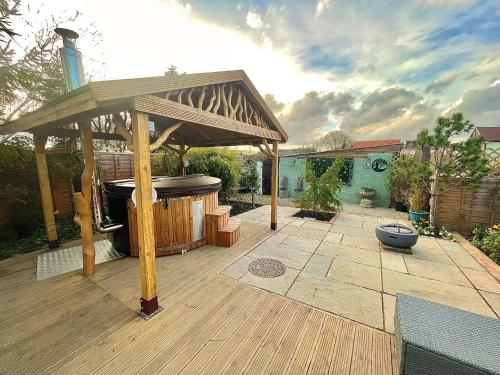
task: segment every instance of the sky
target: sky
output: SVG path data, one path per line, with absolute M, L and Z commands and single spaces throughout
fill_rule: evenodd
M 383 139 L 412 139 L 420 130 L 433 127 L 438 116 L 446 116 L 459 111 L 479 126 L 500 126 L 500 1 L 450 0 L 359 0 L 272 1 L 130 0 L 45 0 L 39 4 L 24 6 L 24 14 L 39 21 L 51 15 L 61 20 L 79 10 L 81 14 L 76 21 L 59 25 L 81 32 L 78 46 L 84 56 L 84 66 L 91 79 L 113 79 L 163 75 L 170 65 L 176 65 L 180 71 L 189 73 L 243 69 L 275 113 L 289 135 L 289 146 L 307 145 L 330 130 L 341 129 L 356 140 Z M 100 35 L 96 38 L 88 32 L 89 27 Z

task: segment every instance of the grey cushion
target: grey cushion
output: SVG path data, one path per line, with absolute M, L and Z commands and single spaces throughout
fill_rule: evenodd
M 401 294 L 397 294 L 395 317 L 395 330 L 397 351 L 400 363 L 400 374 L 404 375 L 421 374 L 500 374 L 500 320 L 484 316 Z

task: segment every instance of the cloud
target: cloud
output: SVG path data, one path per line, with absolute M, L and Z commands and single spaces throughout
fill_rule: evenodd
M 333 6 L 333 0 L 319 0 L 316 6 L 315 12 L 315 16 L 316 18 L 320 16 L 323 12 L 329 9 Z
M 424 91 L 427 93 L 438 93 L 436 94 L 442 93 L 444 89 L 451 85 L 457 78 L 459 74 L 455 74 L 440 78 L 434 81 L 430 84 L 426 86 Z
M 470 90 L 463 96 L 460 104 L 456 107 L 456 111 L 462 112 L 466 117 L 476 115 L 483 112 L 490 112 L 500 110 L 500 84 L 496 84 L 480 89 Z M 500 124 L 500 117 L 498 120 Z
M 258 29 L 262 28 L 263 24 L 262 18 L 260 14 L 258 13 L 256 9 L 252 8 L 250 8 L 246 16 L 246 22 L 248 26 L 254 29 Z
M 358 108 L 351 111 L 342 119 L 341 125 L 341 129 L 355 139 L 375 139 L 392 138 L 409 139 L 414 137 L 421 129 L 432 127 L 436 118 L 439 114 L 439 110 L 431 104 L 424 102 L 422 97 L 416 93 L 399 87 L 396 87 L 387 89 L 374 91 L 360 98 L 361 104 Z
M 289 135 L 289 142 L 293 145 L 310 144 L 325 132 L 331 129 L 334 124 L 332 122 L 332 116 L 336 117 L 341 116 L 350 111 L 354 102 L 354 98 L 351 94 L 342 92 L 337 93 L 333 92 L 325 94 L 321 94 L 315 91 L 305 93 L 304 97 L 292 103 L 279 118 Z
M 273 113 L 278 114 L 285 108 L 285 104 L 283 103 L 278 102 L 274 96 L 275 95 L 269 94 L 265 94 L 263 97 L 266 103 L 273 112 Z

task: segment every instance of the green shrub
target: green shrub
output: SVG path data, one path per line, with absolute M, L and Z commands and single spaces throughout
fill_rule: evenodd
M 341 206 L 341 202 L 339 198 L 340 192 L 343 184 L 338 174 L 344 165 L 344 160 L 341 158 L 336 158 L 335 160 L 320 177 L 317 177 L 313 170 L 312 166 L 309 161 L 306 165 L 306 169 L 304 178 L 306 183 L 306 189 L 302 195 L 296 200 L 297 205 L 303 209 L 321 212 L 335 212 L 339 210 Z
M 476 224 L 472 231 L 472 233 L 471 242 L 477 247 L 482 249 L 484 237 L 486 236 L 487 232 L 486 228 L 485 228 L 484 224 L 480 223 Z
M 252 204 L 255 208 L 255 194 L 260 186 L 260 180 L 259 175 L 257 169 L 257 164 L 256 160 L 252 159 L 248 159 L 243 162 L 243 166 L 240 181 L 240 186 L 245 193 L 251 193 L 252 199 Z
M 165 147 L 161 147 L 160 149 L 151 155 L 157 162 L 158 168 L 157 174 L 169 176 L 179 176 L 181 171 L 180 170 L 180 159 L 178 154 L 172 150 Z
M 479 223 L 473 228 L 472 233 L 471 242 L 482 251 L 492 259 L 496 262 L 500 264 L 500 225 L 495 225 L 487 229 L 486 229 L 484 225 Z
M 487 255 L 496 262 L 500 263 L 500 225 L 495 225 L 487 230 L 486 234 L 483 240 L 483 245 L 482 247 Z
M 219 192 L 221 199 L 228 199 L 235 194 L 240 180 L 241 165 L 239 161 L 237 152 L 233 150 L 221 148 L 197 148 L 189 151 L 185 159 L 189 162 L 187 169 L 188 174 L 202 174 L 220 178 L 222 181 L 222 190 Z
M 0 235 L 0 259 L 4 259 L 18 253 L 26 253 L 34 251 L 47 245 L 48 240 L 44 225 L 38 227 L 27 236 L 22 236 L 19 232 L 12 229 L 3 231 Z M 70 240 L 78 239 L 80 235 L 79 227 L 75 224 L 73 220 L 60 220 L 56 222 L 56 226 L 59 239 L 61 243 Z

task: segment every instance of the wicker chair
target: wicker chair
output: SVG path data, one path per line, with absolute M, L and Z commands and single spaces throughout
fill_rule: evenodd
M 491 318 L 439 304 L 397 293 L 395 316 L 395 325 L 396 345 L 399 361 L 400 375 L 424 375 L 500 374 L 500 320 Z

